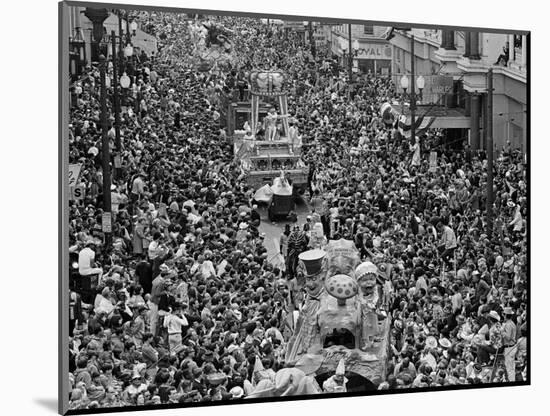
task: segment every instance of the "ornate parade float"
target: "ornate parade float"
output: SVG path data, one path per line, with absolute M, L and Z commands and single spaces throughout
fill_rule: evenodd
M 343 366 L 347 383 L 347 391 L 363 391 L 375 389 L 386 378 L 386 365 L 388 352 L 389 320 L 380 307 L 380 287 L 377 281 L 378 267 L 370 262 L 361 263 L 358 251 L 352 241 L 341 239 L 330 241 L 323 249 L 317 248 L 300 254 L 297 278 L 300 286 L 306 289 L 307 297 L 295 323 L 293 336 L 290 341 L 285 358 L 286 362 L 301 370 L 308 375 L 314 376 L 320 385 Z
M 280 71 L 262 71 L 258 70 L 251 72 L 249 76 L 250 94 L 250 103 L 242 118 L 237 111 L 241 103 L 233 103 L 229 111 L 234 154 L 246 174 L 248 184 L 256 190 L 266 184 L 271 184 L 273 180 L 281 175 L 281 171 L 292 186 L 295 193 L 303 193 L 307 184 L 308 168 L 301 157 L 301 138 L 295 128 L 290 124 L 287 101 L 286 74 Z M 268 101 L 275 102 L 271 105 Z M 274 106 L 278 106 L 278 112 Z

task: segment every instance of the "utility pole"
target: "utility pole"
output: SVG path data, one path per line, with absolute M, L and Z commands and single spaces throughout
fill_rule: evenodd
M 352 25 L 348 23 L 348 35 L 349 33 L 348 40 L 348 48 L 349 52 L 348 59 L 349 82 L 351 83 L 352 81 L 352 77 L 353 73 L 352 70 L 353 62 L 352 41 Z
M 100 118 L 102 134 L 102 165 L 103 187 L 103 208 L 104 214 L 108 214 L 109 219 L 106 221 L 111 223 L 111 183 L 110 160 L 110 141 L 108 135 L 106 95 L 106 59 L 104 55 L 100 55 L 99 59 L 100 79 L 100 97 L 101 113 Z M 112 242 L 112 235 L 110 231 L 106 231 L 104 226 L 105 239 L 106 247 L 110 247 Z
M 118 9 L 118 23 L 119 45 L 119 59 L 120 71 L 119 69 L 120 74 L 124 73 L 124 64 L 123 57 L 124 59 L 123 51 L 124 47 L 123 42 L 122 19 L 120 9 L 119 11 Z
M 126 10 L 126 30 L 127 44 L 130 44 L 131 42 L 130 28 L 129 19 L 129 10 Z
M 487 199 L 486 203 L 487 225 L 487 234 L 489 238 L 491 238 L 493 229 L 493 153 L 493 69 L 489 68 L 487 76 L 487 138 L 486 142 L 487 164 Z
M 106 59 L 104 55 L 100 54 L 99 59 L 100 81 L 100 121 L 102 133 L 102 170 L 103 182 L 102 186 L 103 190 L 103 208 L 102 229 L 105 235 L 105 249 L 108 251 L 112 244 L 111 223 L 111 191 L 110 154 L 107 119 L 106 90 Z M 93 24 L 93 36 L 97 46 L 97 50 L 100 51 L 100 47 L 103 36 L 103 23 L 109 15 L 107 9 L 86 8 L 85 15 Z
M 308 28 L 310 44 L 310 50 L 313 57 L 314 59 L 316 55 L 315 44 L 314 33 L 313 29 L 313 25 L 312 21 L 309 21 L 308 24 Z
M 120 125 L 120 115 L 119 94 L 118 90 L 119 86 L 119 80 L 117 74 L 116 40 L 115 31 L 111 31 L 112 45 L 112 52 L 113 74 L 113 107 L 115 115 L 115 142 L 116 152 L 115 159 L 119 163 L 114 163 L 115 177 L 118 179 L 120 175 L 120 168 L 116 165 L 120 163 L 121 146 Z
M 415 81 L 415 57 L 414 46 L 415 44 L 414 35 L 411 30 L 411 98 L 410 102 L 411 122 L 411 140 L 414 145 L 415 141 L 415 115 L 416 104 Z

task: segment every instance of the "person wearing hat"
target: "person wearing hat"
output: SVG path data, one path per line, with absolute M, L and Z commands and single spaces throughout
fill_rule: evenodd
M 490 323 L 483 326 L 478 333 L 486 338 L 478 346 L 477 352 L 478 362 L 482 364 L 487 364 L 491 354 L 500 354 L 503 350 L 503 343 L 501 319 L 497 311 L 491 310 L 488 315 Z
M 236 240 L 241 242 L 246 241 L 248 234 L 248 225 L 247 223 L 243 221 L 244 222 L 239 223 L 239 229 L 236 234 Z
M 137 373 L 133 373 L 131 380 L 131 384 L 128 385 L 122 394 L 123 400 L 127 403 L 132 403 L 137 404 L 137 397 L 141 394 L 147 390 L 147 386 L 144 382 L 143 384 L 141 375 Z
M 335 374 L 327 379 L 323 384 L 323 391 L 329 393 L 344 393 L 347 391 L 346 386 L 349 380 L 345 376 L 345 362 L 342 357 L 339 362 L 335 371 Z

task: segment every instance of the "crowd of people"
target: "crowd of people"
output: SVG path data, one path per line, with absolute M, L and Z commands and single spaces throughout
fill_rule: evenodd
M 111 190 L 112 244 L 106 245 L 102 227 L 103 203 L 99 69 L 91 64 L 75 86 L 76 96 L 70 114 L 70 162 L 82 165 L 77 185 L 86 189 L 84 199 L 70 202 L 70 252 L 78 256 L 78 268 L 70 282 L 70 405 L 71 409 L 232 400 L 282 395 L 286 388 L 275 375 L 289 368 L 283 357 L 293 328 L 287 316 L 300 307 L 303 296 L 291 296 L 297 288 L 291 266 L 271 265 L 252 199 L 255 190 L 246 185 L 245 174 L 232 156 L 226 132 L 219 126 L 223 95 L 243 98 L 248 70 L 278 68 L 288 73 L 291 123 L 303 138 L 303 158 L 310 168 L 308 206 L 321 216 L 326 238 L 353 240 L 363 259 L 375 261 L 381 273 L 382 305 L 391 320 L 389 372 L 379 389 L 405 388 L 520 380 L 525 374 L 527 304 L 526 169 L 521 153 L 505 148 L 495 164 L 493 228 L 486 221 L 486 161 L 483 152 L 447 150 L 439 132 L 428 132 L 415 149 L 379 116 L 379 106 L 396 95 L 390 79 L 371 76 L 351 86 L 344 74 L 311 55 L 308 44 L 294 34 L 276 30 L 256 19 L 229 17 L 191 19 L 184 14 L 160 13 L 147 16 L 147 28 L 159 40 L 159 53 L 125 66 L 134 83 L 123 99 L 120 127 L 121 145 L 116 144 L 114 127 L 110 129 L 113 176 Z M 199 72 L 195 58 L 206 46 L 204 29 L 214 23 L 227 29 L 230 46 L 223 44 L 224 64 Z M 280 247 L 288 261 L 307 248 L 311 231 L 306 224 L 286 230 Z M 300 386 L 305 394 L 323 392 L 312 380 Z M 431 170 L 427 158 L 430 150 L 438 152 L 438 166 Z M 486 374 L 501 355 L 505 366 Z M 86 291 L 77 283 L 87 276 L 91 282 Z

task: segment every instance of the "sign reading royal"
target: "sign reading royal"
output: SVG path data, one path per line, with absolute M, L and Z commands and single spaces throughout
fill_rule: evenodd
M 366 44 L 362 44 L 357 53 L 357 58 L 362 59 L 387 60 L 392 60 L 392 49 L 390 45 L 384 44 L 378 44 L 368 43 Z

